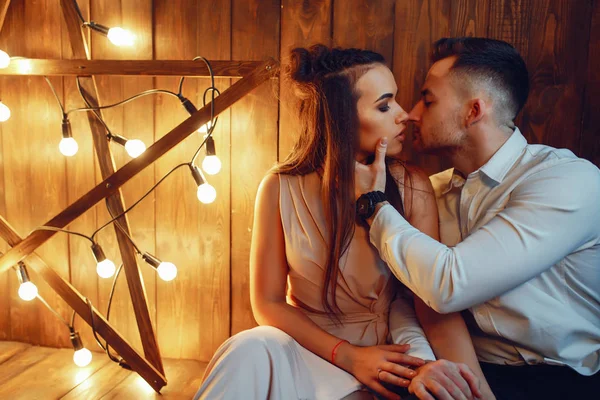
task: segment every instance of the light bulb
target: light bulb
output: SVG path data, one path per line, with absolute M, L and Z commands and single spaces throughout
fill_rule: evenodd
M 140 155 L 145 152 L 146 148 L 145 144 L 142 141 L 137 139 L 132 139 L 134 140 L 128 140 L 125 144 L 125 148 L 127 152 L 132 158 L 136 158 Z
M 119 27 L 109 28 L 107 36 L 109 40 L 114 44 L 118 46 L 132 46 L 136 37 L 133 34 L 126 30 Z
M 19 297 L 24 300 L 26 301 L 30 301 L 34 299 L 38 294 L 38 290 L 36 286 L 36 285 L 29 281 L 25 282 L 24 282 L 19 286 L 18 293 Z
M 114 263 L 110 260 L 109 259 L 105 259 L 97 263 L 97 271 L 98 275 L 102 278 L 109 278 L 113 276 L 115 272 L 116 268 Z
M 157 269 L 160 278 L 165 281 L 170 281 L 174 279 L 177 275 L 177 270 L 176 266 L 172 263 L 168 262 L 161 262 Z
M 10 118 L 11 114 L 10 108 L 0 101 L 0 122 L 2 122 L 6 121 Z
M 213 202 L 216 198 L 216 191 L 214 187 L 207 183 L 204 183 L 199 186 L 198 185 L 197 193 L 197 197 L 201 202 L 205 204 L 209 204 Z
M 7 68 L 10 63 L 10 56 L 5 52 L 1 50 L 0 51 L 0 68 Z
M 84 367 L 90 364 L 90 363 L 92 359 L 92 354 L 89 350 L 85 348 L 81 348 L 81 349 L 75 351 L 73 356 L 73 360 L 76 365 L 80 367 Z
M 62 138 L 59 144 L 59 149 L 62 154 L 69 157 L 72 156 L 76 154 L 78 150 L 78 145 L 74 138 L 70 137 Z
M 221 163 L 220 159 L 215 155 L 211 155 L 205 157 L 202 163 L 202 167 L 205 172 L 210 175 L 214 175 L 218 173 L 221 169 L 222 164 Z
M 199 127 L 197 131 L 203 138 L 208 132 L 209 127 L 210 129 L 211 124 L 210 120 L 208 123 L 203 125 Z

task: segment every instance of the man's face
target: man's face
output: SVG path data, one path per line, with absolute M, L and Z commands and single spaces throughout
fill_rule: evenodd
M 463 143 L 465 137 L 464 120 L 467 111 L 465 100 L 455 88 L 457 78 L 449 74 L 456 57 L 448 57 L 437 62 L 430 68 L 421 92 L 421 98 L 409 114 L 409 120 L 414 123 L 413 138 L 413 146 L 417 151 L 433 153 L 458 147 Z

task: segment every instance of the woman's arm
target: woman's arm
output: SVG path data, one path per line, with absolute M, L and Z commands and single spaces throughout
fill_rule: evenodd
M 260 325 L 267 325 L 277 327 L 290 335 L 304 347 L 326 360 L 331 361 L 331 352 L 340 339 L 324 331 L 301 311 L 286 303 L 286 286 L 288 271 L 288 265 L 286 259 L 283 230 L 279 210 L 279 176 L 272 174 L 264 178 L 258 190 L 255 208 L 250 257 L 250 295 L 252 308 L 255 318 Z
M 277 327 L 288 334 L 304 347 L 327 361 L 332 362 L 332 352 L 341 339 L 324 331 L 301 311 L 286 303 L 286 287 L 288 268 L 285 251 L 284 236 L 279 207 L 279 176 L 269 175 L 263 179 L 259 188 L 256 201 L 250 257 L 250 294 L 253 313 L 259 324 Z M 409 347 L 397 345 L 362 347 L 344 343 L 336 348 L 335 364 L 352 374 L 360 381 L 387 398 L 398 398 L 392 393 L 383 387 L 378 379 L 379 370 L 387 372 L 393 377 L 399 377 L 395 382 L 408 387 L 409 381 L 401 378 L 413 378 L 415 372 L 401 365 L 422 365 L 424 361 L 403 354 Z
M 493 399 L 494 397 L 480 367 L 467 327 L 460 313 L 440 314 L 429 307 L 418 297 L 414 295 L 416 314 L 437 357 L 459 363 L 464 363 L 479 377 L 483 394 L 485 399 Z M 408 205 L 407 206 L 408 213 L 407 218 L 411 225 L 432 238 L 439 241 L 439 235 L 438 212 L 433 188 L 426 174 L 418 169 L 412 167 L 409 171 L 412 178 L 411 184 L 407 185 L 405 191 Z

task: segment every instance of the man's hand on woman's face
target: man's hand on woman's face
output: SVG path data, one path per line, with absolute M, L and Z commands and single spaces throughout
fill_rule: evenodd
M 387 148 L 387 138 L 382 138 L 379 142 L 375 154 L 375 159 L 373 163 L 369 165 L 364 165 L 358 162 L 355 162 L 355 200 L 363 194 L 373 191 L 378 191 L 385 192 L 386 178 L 386 172 L 385 159 Z
M 409 388 L 409 392 L 414 394 L 421 400 L 471 400 L 481 398 L 480 384 L 479 380 L 469 368 L 464 364 L 455 363 L 445 360 L 439 360 L 427 364 L 417 369 L 417 374 L 411 381 Z

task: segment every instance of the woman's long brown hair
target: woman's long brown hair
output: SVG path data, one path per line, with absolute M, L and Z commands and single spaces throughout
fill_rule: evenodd
M 355 200 L 354 187 L 355 155 L 358 144 L 358 119 L 357 102 L 360 94 L 355 90 L 356 83 L 362 75 L 378 64 L 386 62 L 380 54 L 365 50 L 353 49 L 332 49 L 322 45 L 315 45 L 307 49 L 299 48 L 292 50 L 290 64 L 283 79 L 289 79 L 294 86 L 299 103 L 300 135 L 292 151 L 285 161 L 274 169 L 275 174 L 304 175 L 317 171 L 322 174 L 322 193 L 329 234 L 329 251 L 327 257 L 322 294 L 322 303 L 327 314 L 337 321 L 342 313 L 335 301 L 340 259 L 349 246 L 355 227 Z M 388 168 L 386 191 L 389 200 L 403 213 L 402 200 Z

